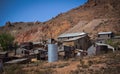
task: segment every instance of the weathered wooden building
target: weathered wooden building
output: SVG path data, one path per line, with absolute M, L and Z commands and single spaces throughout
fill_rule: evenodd
M 113 32 L 109 31 L 111 32 L 99 32 L 98 35 L 98 39 L 111 39 L 113 36 L 114 38 L 114 36 Z
M 95 43 L 96 50 L 96 54 L 100 54 L 109 52 L 110 51 L 114 52 L 115 51 L 114 47 L 111 46 L 107 44 L 101 43 Z
M 79 49 L 86 50 L 90 47 L 91 43 L 91 42 L 88 36 L 83 36 L 81 37 L 71 38 L 71 39 L 63 41 L 63 45 L 74 46 L 75 49 Z
M 114 36 L 113 32 L 109 31 L 111 32 L 100 32 L 99 31 L 98 36 L 96 40 L 96 41 L 101 43 L 105 43 L 106 40 L 114 38 Z
M 70 33 L 65 35 L 65 33 L 63 36 L 63 34 L 59 36 L 58 40 L 62 42 L 64 44 L 62 45 L 72 46 L 76 49 L 78 49 L 87 50 L 91 45 L 90 37 L 86 34 L 88 33 L 80 32 L 78 33 Z

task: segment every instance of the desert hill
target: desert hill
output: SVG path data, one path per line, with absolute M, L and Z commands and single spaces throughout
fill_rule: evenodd
M 84 5 L 80 6 L 69 11 L 65 13 L 62 13 L 55 17 L 50 20 L 49 20 L 45 22 L 27 22 L 29 23 L 21 22 L 13 23 L 11 24 L 10 22 L 6 23 L 6 25 L 4 27 L 0 28 L 1 32 L 7 31 L 14 35 L 16 38 L 15 42 L 16 41 L 19 42 L 34 41 L 38 41 L 42 39 L 46 39 L 51 37 L 56 38 L 57 38 L 57 36 L 63 33 L 72 32 L 80 31 L 84 31 L 89 33 L 91 37 L 95 37 L 97 32 L 102 31 L 112 31 L 116 33 L 116 34 L 120 34 L 120 8 L 119 10 L 120 4 L 120 0 L 88 0 Z M 72 28 L 72 30 L 68 30 L 71 28 Z

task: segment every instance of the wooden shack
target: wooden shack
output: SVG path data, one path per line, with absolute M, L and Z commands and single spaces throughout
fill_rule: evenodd
M 96 55 L 103 54 L 108 52 L 108 48 L 107 44 L 97 43 L 96 44 Z
M 111 39 L 113 36 L 114 38 L 114 36 L 113 32 L 109 31 L 111 32 L 99 32 L 98 34 L 98 38 L 101 39 Z
M 63 45 L 67 45 L 72 46 L 76 49 L 79 49 L 86 50 L 91 46 L 91 42 L 89 36 L 87 35 L 85 36 L 84 36 L 72 38 L 68 40 L 63 41 Z
M 98 38 L 97 36 L 96 42 L 103 43 L 105 43 L 106 40 L 114 38 L 114 36 L 113 32 L 109 31 L 111 32 L 99 32 L 98 34 Z
M 91 44 L 90 38 L 87 33 L 83 32 L 77 32 L 73 33 L 61 34 L 62 35 L 58 36 L 58 41 L 62 42 L 64 44 L 62 45 L 72 46 L 76 49 L 78 49 L 87 50 L 89 46 L 90 48 Z

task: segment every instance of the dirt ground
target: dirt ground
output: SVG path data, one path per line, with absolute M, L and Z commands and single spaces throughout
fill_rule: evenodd
M 20 64 L 5 66 L 4 69 L 4 73 L 2 74 L 119 74 L 120 70 L 119 71 L 120 65 L 120 50 L 119 52 L 111 53 L 95 56 L 88 57 L 88 56 L 81 59 L 79 58 L 71 58 L 67 60 L 64 60 L 64 59 L 56 61 L 57 62 L 48 63 L 46 59 L 46 61 L 40 61 L 40 60 L 35 62 L 24 64 Z

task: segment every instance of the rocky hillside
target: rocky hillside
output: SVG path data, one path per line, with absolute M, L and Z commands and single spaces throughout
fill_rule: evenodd
M 26 23 L 22 22 L 14 23 L 11 24 L 10 22 L 6 23 L 9 24 L 5 26 L 0 29 L 2 33 L 4 31 L 9 31 L 11 33 L 16 37 L 16 41 L 19 42 L 34 41 L 38 41 L 42 39 L 46 39 L 51 37 L 55 38 L 62 33 L 65 33 L 69 29 L 73 27 L 74 28 L 75 24 L 77 26 L 78 24 L 79 28 L 77 28 L 73 29 L 73 31 L 75 30 L 80 31 L 84 31 L 89 33 L 91 37 L 95 37 L 96 33 L 100 31 L 112 31 L 118 34 L 120 34 L 120 8 L 119 10 L 120 4 L 120 0 L 88 0 L 87 3 L 86 3 L 83 5 L 73 9 L 65 13 L 62 13 L 48 21 L 42 23 L 40 22 L 32 22 Z M 82 25 L 81 27 L 79 24 L 80 22 L 84 22 L 85 21 L 87 22 Z

